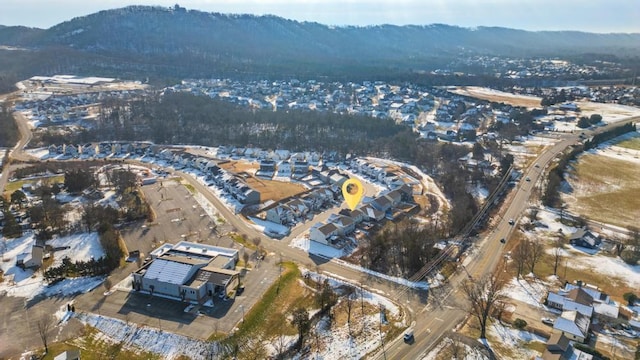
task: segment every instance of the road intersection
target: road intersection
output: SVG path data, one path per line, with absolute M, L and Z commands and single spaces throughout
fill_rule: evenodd
M 473 247 L 473 251 L 464 264 L 464 272 L 458 271 L 448 281 L 446 286 L 440 290 L 436 300 L 426 303 L 426 296 L 418 291 L 409 290 L 404 286 L 343 265 L 339 262 L 309 254 L 301 250 L 290 247 L 290 242 L 310 228 L 313 222 L 326 220 L 332 213 L 337 213 L 340 209 L 334 208 L 295 228 L 290 235 L 280 240 L 275 240 L 267 237 L 228 209 L 210 190 L 191 175 L 184 172 L 175 172 L 188 182 L 212 204 L 222 216 L 240 232 L 251 238 L 262 238 L 261 244 L 277 259 L 291 260 L 310 269 L 339 276 L 396 300 L 406 309 L 407 319 L 412 325 L 416 341 L 409 345 L 404 343 L 401 336 L 387 344 L 372 357 L 378 359 L 418 359 L 422 357 L 440 341 L 443 335 L 452 330 L 462 322 L 467 314 L 458 300 L 461 295 L 457 287 L 468 277 L 478 278 L 493 272 L 501 262 L 503 244 L 500 239 L 508 240 L 515 227 L 506 219 L 519 219 L 531 203 L 532 196 L 544 173 L 544 168 L 560 153 L 570 146 L 579 143 L 581 139 L 577 134 L 563 134 L 555 144 L 544 149 L 524 172 L 520 181 L 502 208 L 494 228 L 487 232 Z M 25 161 L 33 161 L 32 157 L 22 151 L 33 136 L 26 118 L 20 114 L 15 114 L 21 137 L 11 154 L 12 160 Z M 590 136 L 610 129 L 628 121 L 639 121 L 640 117 L 634 117 L 584 133 Z M 0 194 L 6 185 L 11 167 L 0 176 Z M 8 99 L 9 94 L 0 98 Z

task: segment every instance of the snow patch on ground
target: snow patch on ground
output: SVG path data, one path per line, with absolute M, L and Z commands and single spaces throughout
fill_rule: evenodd
M 218 354 L 218 343 L 206 342 L 167 332 L 154 328 L 146 326 L 140 326 L 136 324 L 128 324 L 120 320 L 88 313 L 77 313 L 73 316 L 83 323 L 96 328 L 109 338 L 112 342 L 122 342 L 127 347 L 140 349 L 161 355 L 163 359 L 175 359 L 182 355 L 195 359 L 205 358 L 212 351 Z
M 517 280 L 514 278 L 504 287 L 503 292 L 508 298 L 528 304 L 535 307 L 542 307 L 542 302 L 550 285 L 538 279 L 523 279 Z
M 299 237 L 292 240 L 289 245 L 291 247 L 300 249 L 306 252 L 327 258 L 339 258 L 348 255 L 342 249 L 338 249 L 334 247 L 322 244 L 304 237 Z
M 54 254 L 54 261 L 52 266 L 58 266 L 62 264 L 62 260 L 66 257 L 69 257 L 71 261 L 88 261 L 92 259 L 99 259 L 105 255 L 104 251 L 100 243 L 98 232 L 93 232 L 91 233 L 81 233 L 63 237 L 55 237 L 47 242 L 47 244 L 55 248 L 62 247 L 68 247 L 68 249 L 57 251 Z
M 483 354 L 481 350 L 462 343 L 457 343 L 462 346 L 464 350 L 464 357 L 454 360 L 489 360 L 490 358 Z M 422 360 L 436 360 L 441 352 L 446 348 L 454 344 L 454 340 L 450 338 L 444 338 L 438 345 L 438 346 L 428 353 Z
M 570 267 L 596 271 L 600 274 L 609 276 L 625 282 L 630 286 L 636 288 L 640 288 L 640 265 L 633 266 L 625 263 L 623 260 L 618 257 L 611 257 L 603 255 L 595 255 L 593 256 L 583 256 L 577 257 L 573 256 L 568 258 L 568 266 Z
M 499 323 L 492 323 L 487 330 L 490 337 L 489 343 L 497 342 L 500 346 L 510 348 L 513 353 L 512 359 L 528 359 L 540 354 L 533 350 L 526 349 L 523 345 L 532 342 L 537 342 L 546 343 L 547 339 L 529 332 L 515 329 L 505 326 Z
M 266 233 L 278 234 L 284 236 L 288 235 L 290 232 L 289 228 L 283 225 L 275 223 L 270 221 L 264 220 L 254 217 L 248 218 L 254 223 L 253 227 L 259 230 Z
M 359 284 L 353 283 L 335 275 L 330 273 L 322 274 L 316 273 L 304 268 L 301 268 L 301 272 L 303 276 L 310 276 L 314 281 L 322 283 L 325 279 L 329 281 L 330 286 L 335 289 L 347 285 L 356 288 L 358 298 L 360 298 L 369 303 L 376 306 L 382 305 L 390 313 L 397 317 L 400 313 L 398 306 L 393 303 L 392 301 L 387 298 L 369 291 L 364 288 L 360 289 Z

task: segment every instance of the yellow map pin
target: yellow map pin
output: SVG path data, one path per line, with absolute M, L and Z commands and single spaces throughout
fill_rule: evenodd
M 361 200 L 364 194 L 364 188 L 360 181 L 353 178 L 351 178 L 344 182 L 342 188 L 342 192 L 346 202 L 349 208 L 353 211 Z

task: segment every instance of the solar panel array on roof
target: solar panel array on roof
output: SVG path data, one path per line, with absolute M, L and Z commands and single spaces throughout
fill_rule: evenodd
M 179 285 L 183 284 L 192 266 L 193 265 L 160 259 L 156 259 L 150 266 L 144 276 L 146 279 L 155 279 L 159 281 Z

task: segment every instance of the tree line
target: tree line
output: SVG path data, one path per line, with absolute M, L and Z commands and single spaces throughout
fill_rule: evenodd
M 600 144 L 626 133 L 636 131 L 636 126 L 632 123 L 627 123 L 622 126 L 594 135 L 593 138 L 586 140 L 583 145 L 578 145 L 565 152 L 561 155 L 557 164 L 552 167 L 548 173 L 546 189 L 542 197 L 542 201 L 545 206 L 553 207 L 557 207 L 561 205 L 560 188 L 565 178 L 565 172 L 570 161 L 575 160 L 577 156 L 584 151 L 597 147 Z
M 19 138 L 19 132 L 17 124 L 13 116 L 9 110 L 6 106 L 0 106 L 0 147 L 5 147 L 9 148 L 15 146 Z

